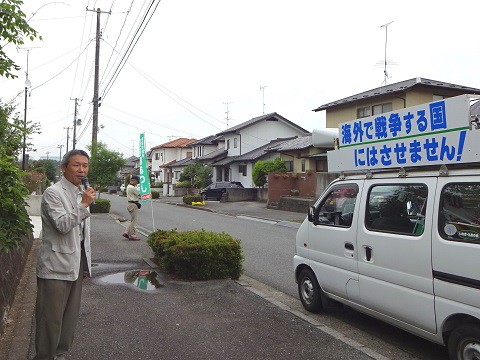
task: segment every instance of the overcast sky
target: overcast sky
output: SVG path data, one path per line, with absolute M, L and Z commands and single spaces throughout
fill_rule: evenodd
M 145 132 L 147 148 L 181 137 L 201 138 L 227 129 L 227 108 L 230 127 L 265 113 L 276 112 L 309 131 L 325 126 L 325 114 L 312 112 L 314 108 L 329 102 L 380 86 L 384 80 L 385 29 L 380 26 L 389 22 L 387 52 L 389 83 L 420 77 L 480 88 L 480 46 L 477 39 L 480 2 L 476 0 L 439 2 L 430 0 L 393 2 L 380 1 L 258 0 L 171 0 L 155 1 L 152 8 L 157 8 L 116 80 L 111 82 L 112 76 L 140 21 L 151 1 L 79 0 L 47 1 L 28 1 L 22 7 L 32 27 L 38 30 L 44 40 L 26 43 L 24 47 L 29 47 L 29 79 L 33 86 L 28 101 L 27 119 L 41 124 L 42 133 L 31 138 L 37 151 L 32 157 L 59 156 L 59 144 L 66 145 L 67 127 L 73 127 L 74 98 L 81 99 L 78 116 L 84 123 L 77 131 L 78 148 L 85 148 L 92 139 L 92 109 L 96 14 L 85 9 L 101 8 L 112 13 L 101 15 L 102 34 L 100 65 L 100 94 L 110 87 L 100 107 L 98 140 L 127 157 L 138 152 L 139 134 Z M 24 93 L 27 52 L 9 45 L 4 50 L 22 67 L 17 80 L 0 79 L 0 96 L 4 102 L 16 97 L 20 118 L 24 113 Z

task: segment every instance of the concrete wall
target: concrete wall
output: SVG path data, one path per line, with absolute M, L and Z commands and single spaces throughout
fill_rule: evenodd
M 41 203 L 42 195 L 30 195 L 27 200 L 27 204 L 30 205 L 26 208 L 29 216 L 40 216 L 41 214 Z
M 321 195 L 331 182 L 336 179 L 339 175 L 340 174 L 334 173 L 316 173 L 316 198 L 320 197 Z
M 220 201 L 223 202 L 227 202 L 248 201 L 253 201 L 257 200 L 257 189 L 255 188 L 227 188 Z

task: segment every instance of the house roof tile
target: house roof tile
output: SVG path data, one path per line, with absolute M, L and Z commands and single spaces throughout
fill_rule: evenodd
M 474 88 L 428 79 L 418 77 L 400 82 L 383 86 L 341 99 L 323 105 L 313 110 L 315 112 L 324 110 L 347 104 L 361 100 L 378 97 L 388 94 L 402 93 L 403 92 L 414 87 L 425 87 L 443 89 L 452 89 L 464 91 L 465 93 L 480 94 L 480 89 Z
M 233 133 L 262 121 L 267 121 L 282 120 L 287 123 L 305 133 L 307 135 L 308 131 L 280 115 L 275 112 L 273 113 L 267 114 L 256 117 L 235 126 L 216 134 L 218 136 Z
M 194 163 L 195 161 L 190 157 L 177 161 L 174 163 L 167 166 L 164 167 L 167 167 L 171 168 L 178 167 L 182 167 L 187 166 Z
M 220 137 L 215 135 L 211 135 L 196 141 L 189 144 L 190 146 L 201 145 L 218 145 L 216 144 L 220 141 L 225 141 L 222 139 L 220 139 Z
M 153 150 L 161 148 L 181 148 L 190 147 L 190 144 L 197 141 L 197 139 L 179 138 L 163 144 L 151 148 L 152 151 Z

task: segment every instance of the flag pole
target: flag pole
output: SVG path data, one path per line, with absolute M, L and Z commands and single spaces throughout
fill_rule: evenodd
M 142 202 L 150 201 L 151 205 L 152 222 L 153 230 L 155 232 L 155 227 L 153 209 L 153 203 L 150 185 L 150 181 L 147 164 L 146 158 L 145 143 L 145 133 L 141 133 L 140 136 L 140 169 L 140 193 Z

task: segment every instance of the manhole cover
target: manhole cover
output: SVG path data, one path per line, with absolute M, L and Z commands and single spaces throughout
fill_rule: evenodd
M 105 283 L 112 284 L 124 284 L 135 287 L 141 290 L 147 291 L 151 291 L 159 288 L 164 286 L 161 282 L 160 275 L 156 271 L 148 270 L 134 270 L 112 274 L 99 278 L 100 281 Z

